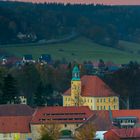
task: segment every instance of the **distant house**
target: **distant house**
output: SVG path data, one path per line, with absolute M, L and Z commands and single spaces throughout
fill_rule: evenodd
M 22 59 L 22 62 L 25 63 L 35 63 L 35 59 L 34 61 L 33 58 L 31 54 L 27 54 L 29 55 L 24 55 Z
M 47 64 L 51 63 L 51 55 L 49 54 L 42 54 L 38 61 L 43 64 Z
M 28 106 L 26 105 L 0 105 L 0 140 L 31 140 L 32 136 L 31 137 L 30 122 L 32 118 L 32 114 L 34 113 L 34 110 Z
M 24 96 L 19 96 L 20 102 L 20 104 L 27 104 L 27 98 Z

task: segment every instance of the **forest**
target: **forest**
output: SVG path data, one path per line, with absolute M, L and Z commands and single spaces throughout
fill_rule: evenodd
M 0 5 L 0 44 L 8 44 L 23 43 L 38 42 L 42 40 L 58 39 L 72 34 L 73 33 L 80 36 L 84 36 L 91 39 L 96 43 L 112 47 L 116 47 L 119 40 L 125 40 L 135 42 L 140 42 L 140 19 L 140 6 L 115 6 L 93 5 L 95 4 L 89 5 L 82 5 L 78 4 L 76 5 L 66 4 L 68 5 L 54 3 L 50 4 L 44 3 L 46 4 L 38 4 L 15 2 L 2 2 L 1 0 Z

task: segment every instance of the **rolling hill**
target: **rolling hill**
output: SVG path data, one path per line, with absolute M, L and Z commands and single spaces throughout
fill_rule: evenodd
M 11 45 L 6 45 L 0 46 L 0 51 L 6 52 L 6 53 L 17 56 L 17 57 L 21 57 L 25 54 L 32 54 L 34 58 L 35 59 L 36 59 L 42 54 L 51 54 L 52 58 L 55 59 L 60 59 L 65 58 L 69 61 L 73 61 L 73 60 L 81 62 L 81 61 L 90 60 L 97 60 L 102 59 L 105 61 L 112 61 L 116 63 L 126 63 L 132 60 L 132 61 L 136 61 L 140 62 L 140 44 L 132 43 L 133 42 L 120 41 L 119 44 L 119 48 L 113 48 L 100 45 L 95 43 L 88 39 L 83 37 L 79 37 L 79 38 L 73 40 L 65 43 L 53 44 L 47 44 L 41 45 L 37 44 Z

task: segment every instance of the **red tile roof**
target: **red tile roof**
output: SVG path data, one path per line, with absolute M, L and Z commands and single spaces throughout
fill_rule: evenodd
M 28 106 L 29 105 L 19 104 L 6 104 L 4 105 L 0 105 L 0 116 L 30 116 L 34 113 L 34 109 Z
M 93 111 L 93 115 L 85 122 L 79 127 L 83 127 L 85 124 L 90 123 L 92 123 L 95 127 L 97 132 L 98 131 L 106 131 L 112 128 L 112 123 L 110 119 L 109 112 L 110 111 Z
M 114 134 L 112 133 L 116 134 L 119 138 L 139 138 L 140 140 L 140 128 L 130 128 L 128 129 L 112 129 L 105 133 L 106 136 L 108 134 L 106 133 Z
M 56 121 L 54 122 L 63 123 L 79 123 L 83 122 L 89 118 L 92 114 L 92 112 L 89 108 L 85 106 L 86 107 L 62 107 L 58 106 L 60 107 L 46 107 L 38 108 L 34 114 L 31 122 L 33 124 L 39 124 L 43 122 L 45 123 L 46 121 L 46 124 L 48 120 L 48 123 L 50 119 Z
M 109 86 L 104 83 L 104 81 L 102 81 L 99 77 L 95 76 L 86 76 L 88 75 L 84 76 L 81 79 L 82 87 L 81 94 L 82 96 L 93 97 L 102 97 L 113 96 L 117 96 L 111 89 Z M 71 89 L 68 89 L 64 94 L 64 95 L 68 95 L 69 96 L 71 92 Z
M 6 116 L 2 117 L 4 116 L 0 117 L 0 133 L 30 133 L 30 122 L 32 117 L 30 116 L 10 116 L 4 117 Z
M 112 116 L 113 118 L 120 117 L 137 117 L 140 124 L 140 110 L 112 110 Z

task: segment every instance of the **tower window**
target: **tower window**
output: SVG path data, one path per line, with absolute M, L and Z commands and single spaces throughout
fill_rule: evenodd
M 65 124 L 65 127 L 67 127 L 67 124 Z

